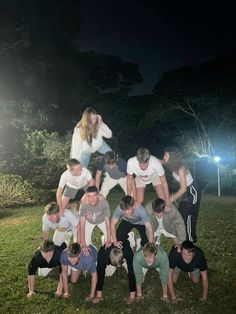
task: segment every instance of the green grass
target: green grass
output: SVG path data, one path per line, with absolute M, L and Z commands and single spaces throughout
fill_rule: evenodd
M 148 271 L 143 288 L 144 301 L 140 304 L 135 304 L 131 306 L 127 306 L 123 299 L 128 296 L 128 284 L 125 271 L 121 270 L 110 278 L 106 278 L 104 288 L 104 300 L 101 304 L 95 305 L 85 304 L 84 300 L 90 289 L 90 277 L 81 277 L 77 285 L 70 285 L 71 299 L 67 300 L 54 298 L 58 275 L 57 271 L 53 271 L 48 278 L 36 278 L 36 289 L 37 293 L 31 301 L 26 298 L 27 290 L 27 265 L 33 252 L 37 249 L 41 241 L 41 220 L 43 212 L 43 206 L 0 211 L 0 313 L 65 313 L 177 313 L 236 313 L 236 259 L 235 255 L 236 245 L 236 198 L 225 197 L 219 198 L 208 195 L 203 195 L 198 222 L 198 244 L 203 250 L 208 261 L 209 273 L 209 302 L 203 305 L 198 301 L 201 294 L 201 285 L 196 287 L 192 285 L 186 274 L 182 274 L 176 287 L 177 294 L 184 299 L 183 303 L 176 305 L 163 305 L 160 300 L 161 294 L 161 288 L 158 274 L 154 271 Z M 109 199 L 113 211 L 121 198 L 121 194 L 114 192 Z M 99 245 L 99 233 L 96 229 L 94 237 L 95 243 Z M 163 245 L 167 251 L 170 247 L 170 242 L 165 240 Z M 154 197 L 153 193 L 148 193 L 147 200 Z

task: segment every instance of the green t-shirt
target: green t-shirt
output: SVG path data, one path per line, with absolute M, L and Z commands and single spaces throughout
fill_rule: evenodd
M 136 284 L 141 284 L 142 282 L 142 275 L 143 277 L 142 267 L 150 269 L 151 268 L 159 268 L 159 275 L 161 282 L 162 286 L 163 285 L 167 284 L 167 280 L 169 267 L 169 262 L 167 254 L 163 248 L 159 246 L 158 252 L 154 261 L 152 265 L 151 266 L 147 266 L 147 264 L 145 260 L 142 252 L 143 248 L 140 248 L 134 255 L 133 262 L 133 266 L 136 279 Z

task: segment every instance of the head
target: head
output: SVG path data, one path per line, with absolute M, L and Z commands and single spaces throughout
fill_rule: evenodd
M 148 168 L 150 156 L 150 151 L 146 148 L 142 148 L 144 147 L 140 148 L 139 148 L 136 155 L 138 162 L 139 162 L 139 166 L 141 170 L 146 170 Z
M 116 267 L 122 264 L 123 260 L 123 253 L 122 249 L 114 247 L 110 252 L 109 257 L 110 257 L 111 265 Z
M 181 254 L 183 261 L 187 264 L 189 264 L 192 260 L 195 253 L 195 248 L 194 244 L 190 241 L 187 241 L 187 240 L 183 242 L 181 246 Z
M 67 163 L 67 167 L 69 171 L 70 171 L 73 176 L 80 176 L 82 172 L 82 167 L 80 163 L 81 162 L 76 159 L 69 159 Z
M 98 130 L 98 117 L 95 109 L 91 107 L 87 107 L 83 112 L 81 120 L 79 122 L 76 127 L 79 127 L 80 129 L 80 135 L 82 139 L 82 140 L 86 140 L 89 142 L 91 142 L 93 137 L 96 137 Z
M 67 250 L 68 258 L 69 261 L 71 265 L 74 265 L 78 263 L 79 261 L 80 254 L 81 252 L 81 248 L 79 244 L 77 243 L 74 243 L 70 244 L 70 245 Z
M 109 151 L 105 153 L 104 156 L 105 163 L 108 167 L 109 168 L 111 169 L 114 168 L 117 162 L 117 158 L 116 154 L 112 151 Z
M 162 199 L 160 198 L 156 198 L 156 199 L 152 201 L 152 208 L 155 214 L 159 219 L 163 217 L 164 215 L 166 202 Z
M 45 212 L 47 215 L 49 221 L 53 223 L 59 223 L 60 219 L 59 211 L 59 207 L 57 203 L 53 202 L 50 203 L 45 206 Z
M 89 186 L 86 191 L 86 197 L 89 205 L 95 206 L 98 203 L 99 199 L 99 195 L 98 190 L 96 186 Z
M 183 157 L 183 155 L 181 151 L 176 147 L 166 147 L 165 150 L 162 160 L 161 160 L 163 165 L 165 165 L 169 170 L 173 172 L 173 171 L 177 172 L 179 168 L 184 167 L 188 169 L 188 166 Z
M 143 255 L 145 260 L 147 264 L 147 266 L 151 266 L 153 263 L 157 254 L 158 250 L 157 251 L 157 246 L 153 243 L 149 243 L 151 242 L 147 243 L 146 243 L 143 249 Z
M 48 261 L 50 261 L 53 255 L 54 249 L 55 246 L 53 241 L 48 240 L 44 240 L 41 244 L 40 246 L 40 250 L 43 257 L 45 259 Z
M 132 196 L 126 195 L 128 196 L 123 197 L 121 201 L 120 202 L 120 206 L 122 210 L 125 217 L 130 218 L 132 216 L 133 212 L 134 202 L 134 198 Z

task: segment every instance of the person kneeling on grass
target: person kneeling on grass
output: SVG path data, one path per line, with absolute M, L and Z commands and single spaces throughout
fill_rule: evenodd
M 96 260 L 97 262 L 97 251 L 95 247 L 91 245 L 88 245 L 89 255 L 85 255 L 81 250 L 79 243 L 74 243 L 69 246 L 69 248 L 63 251 L 61 257 L 61 262 L 62 272 L 61 274 L 64 291 L 63 298 L 69 298 L 68 281 L 68 266 L 71 267 L 71 279 L 70 277 L 72 283 L 76 283 L 78 281 L 81 271 L 85 271 L 90 272 L 92 276 L 91 283 L 91 288 L 90 295 L 86 299 L 87 302 L 92 302 L 94 298 L 97 281 Z
M 172 303 L 176 303 L 182 299 L 176 298 L 173 283 L 176 283 L 178 279 L 181 270 L 188 273 L 192 281 L 196 284 L 199 282 L 200 275 L 201 275 L 203 291 L 200 299 L 203 303 L 207 301 L 208 293 L 208 284 L 207 267 L 207 263 L 204 255 L 201 249 L 195 246 L 192 242 L 188 241 L 184 241 L 181 246 L 181 252 L 179 253 L 177 252 L 177 248 L 173 246 L 170 252 L 169 257 L 169 265 L 168 286 L 171 297 Z
M 104 278 L 106 273 L 107 267 L 111 266 L 117 267 L 121 265 L 127 266 L 129 285 L 130 294 L 126 304 L 133 304 L 135 299 L 136 284 L 135 283 L 135 277 L 133 269 L 133 252 L 130 245 L 130 242 L 127 240 L 122 243 L 122 248 L 115 247 L 114 245 L 106 249 L 105 245 L 101 247 L 98 253 L 97 268 L 98 276 L 98 280 L 96 290 L 96 297 L 93 301 L 93 303 L 99 303 L 102 299 L 102 291 L 104 282 Z M 124 258 L 126 262 L 126 265 L 124 265 Z
M 29 291 L 27 295 L 28 298 L 31 298 L 35 293 L 34 289 L 35 285 L 35 275 L 39 267 L 42 268 L 53 268 L 59 266 L 60 274 L 61 272 L 61 268 L 60 259 L 62 251 L 67 247 L 66 243 L 62 242 L 61 246 L 54 245 L 54 242 L 49 240 L 44 240 L 40 247 L 34 254 L 28 266 L 28 287 Z M 60 277 L 58 284 L 57 290 L 55 293 L 56 296 L 60 295 L 62 291 L 62 285 L 61 274 Z
M 168 258 L 167 254 L 161 246 L 157 246 L 153 243 L 146 243 L 144 247 L 139 249 L 134 255 L 133 262 L 133 267 L 135 275 L 136 281 L 137 301 L 141 301 L 143 299 L 142 294 L 141 286 L 143 281 L 143 268 L 146 269 L 154 268 L 159 272 L 159 276 L 161 281 L 162 289 L 162 301 L 165 302 L 167 301 L 167 287 L 168 271 L 169 265 Z

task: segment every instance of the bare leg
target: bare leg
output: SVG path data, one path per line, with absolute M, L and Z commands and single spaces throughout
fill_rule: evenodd
M 145 188 L 141 187 L 137 188 L 136 187 L 137 197 L 137 202 L 141 204 L 142 204 L 144 200 L 144 196 Z
M 165 196 L 162 184 L 158 184 L 160 185 L 155 185 L 154 188 L 157 196 L 162 199 L 165 200 Z

